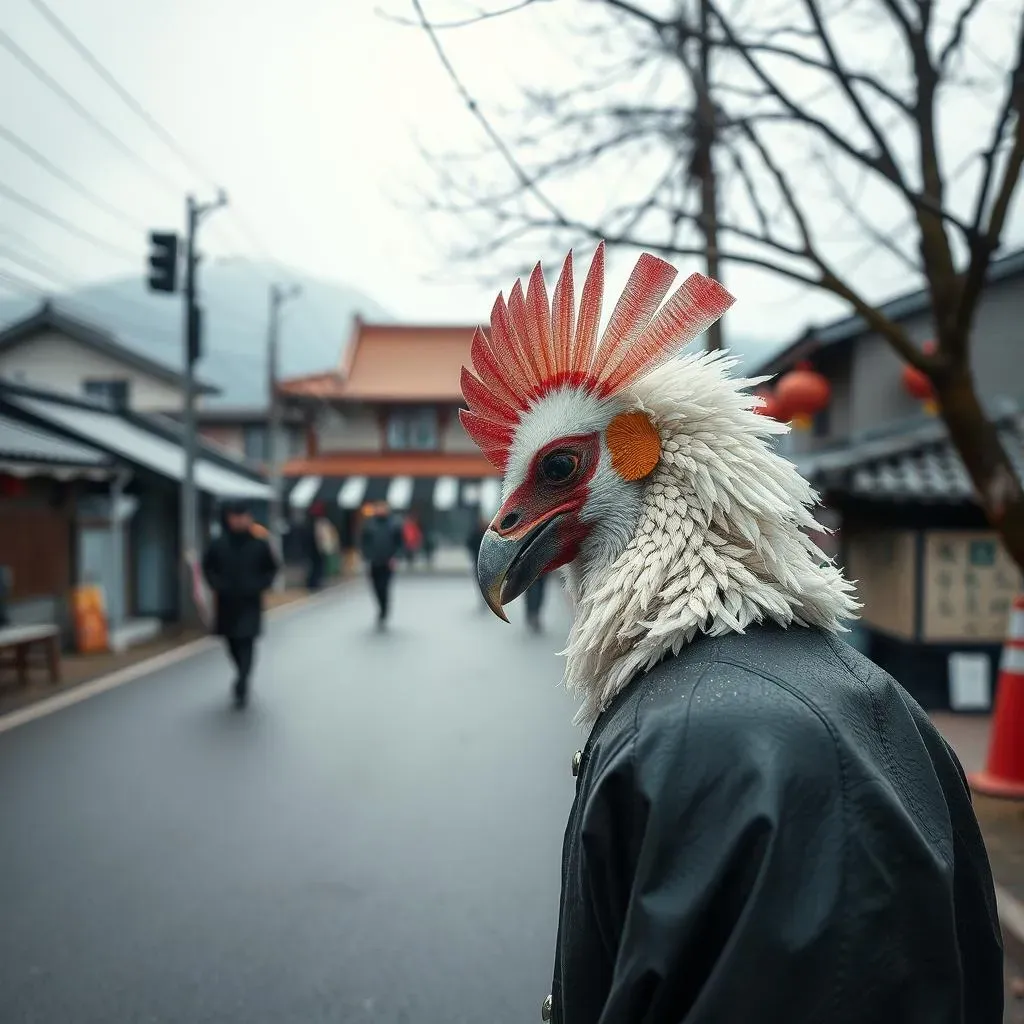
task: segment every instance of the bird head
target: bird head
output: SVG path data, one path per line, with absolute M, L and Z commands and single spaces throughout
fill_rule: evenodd
M 493 304 L 489 335 L 478 329 L 472 340 L 471 367 L 462 370 L 463 426 L 503 477 L 502 501 L 481 542 L 476 573 L 483 595 L 497 616 L 542 573 L 565 568 L 577 609 L 568 651 L 567 683 L 588 698 L 581 717 L 592 717 L 635 671 L 702 631 L 740 630 L 762 618 L 834 627 L 855 608 L 848 585 L 806 534 L 819 528 L 810 511 L 817 497 L 791 463 L 775 454 L 767 440 L 787 427 L 755 412 L 763 400 L 745 390 L 760 381 L 730 379 L 732 360 L 717 353 L 677 357 L 681 349 L 715 322 L 735 301 L 719 283 L 696 273 L 665 300 L 677 272 L 666 262 L 645 252 L 638 260 L 598 340 L 604 285 L 604 243 L 596 249 L 576 309 L 572 252 L 566 257 L 550 303 L 539 263 L 524 290 L 520 282 Z
M 566 257 L 550 308 L 541 266 L 535 268 L 525 292 L 517 281 L 507 303 L 500 295 L 492 310 L 489 341 L 479 329 L 472 340 L 473 371 L 463 368 L 462 385 L 469 409 L 461 414 L 467 431 L 504 476 L 502 505 L 486 532 L 478 558 L 478 577 L 485 599 L 496 614 L 505 619 L 503 606 L 524 592 L 538 576 L 576 561 L 587 550 L 611 549 L 627 540 L 640 506 L 644 481 L 659 462 L 662 444 L 655 423 L 630 400 L 627 387 L 712 324 L 734 301 L 718 283 L 696 274 L 689 278 L 658 314 L 658 307 L 677 273 L 667 262 L 643 254 L 614 310 L 600 346 L 597 341 L 604 286 L 604 243 L 597 249 L 584 285 L 579 311 L 575 310 L 572 252 Z

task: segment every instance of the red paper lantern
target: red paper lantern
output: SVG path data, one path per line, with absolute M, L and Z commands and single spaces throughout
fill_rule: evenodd
M 803 361 L 780 379 L 775 390 L 775 399 L 786 411 L 795 427 L 809 427 L 812 418 L 828 406 L 831 395 L 831 388 L 827 378 L 815 371 L 809 362 Z
M 775 419 L 781 422 L 786 420 L 783 408 L 777 397 L 771 391 L 763 390 L 756 393 L 763 399 L 763 405 L 756 407 L 754 411 L 760 415 Z
M 926 412 L 933 413 L 937 410 L 934 389 L 928 375 L 922 371 L 908 364 L 904 366 L 901 377 L 904 390 L 913 397 L 925 403 Z M 936 346 L 934 341 L 928 341 L 922 347 L 923 352 L 927 355 L 935 354 Z
M 21 478 L 6 474 L 0 474 L 0 497 L 9 498 L 20 498 L 25 496 L 27 489 L 25 480 Z
M 919 400 L 927 400 L 933 397 L 933 389 L 930 378 L 922 371 L 912 366 L 908 365 L 903 368 L 902 380 L 905 390 L 913 397 Z

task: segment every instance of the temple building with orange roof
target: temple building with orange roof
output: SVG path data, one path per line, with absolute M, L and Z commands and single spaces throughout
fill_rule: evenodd
M 464 404 L 460 384 L 461 366 L 470 364 L 470 346 L 474 327 L 368 323 L 357 317 L 338 369 L 280 381 L 279 396 L 286 408 L 300 411 L 306 426 L 306 452 L 283 466 L 287 510 L 296 523 L 318 502 L 337 527 L 344 546 L 352 546 L 359 510 L 368 502 L 386 500 L 397 513 L 412 513 L 437 542 L 462 545 L 477 514 L 491 515 L 500 505 L 500 478 L 463 430 L 457 412 Z

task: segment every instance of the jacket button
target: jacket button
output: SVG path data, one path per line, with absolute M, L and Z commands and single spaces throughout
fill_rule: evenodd
M 543 1001 L 541 1009 L 541 1020 L 547 1022 L 551 1020 L 552 1014 L 552 996 L 550 993 Z
M 582 763 L 583 752 L 579 750 L 573 755 L 572 762 L 572 773 L 573 777 L 577 777 Z

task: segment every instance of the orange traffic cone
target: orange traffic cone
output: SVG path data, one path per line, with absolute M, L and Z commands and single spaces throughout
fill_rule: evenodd
M 989 796 L 1024 800 L 1024 596 L 1019 596 L 1013 601 L 1007 638 L 1002 652 L 995 709 L 986 770 L 969 776 L 970 785 L 978 792 Z

